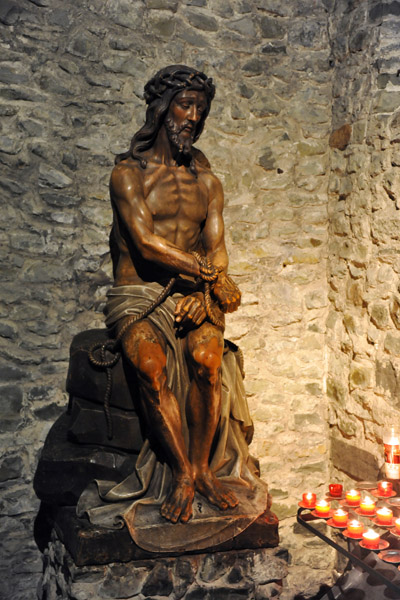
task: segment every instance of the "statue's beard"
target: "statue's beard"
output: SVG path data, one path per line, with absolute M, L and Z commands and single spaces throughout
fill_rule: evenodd
M 180 126 L 176 125 L 172 118 L 166 118 L 164 122 L 168 138 L 171 143 L 177 148 L 179 152 L 185 155 L 189 155 L 191 152 L 191 150 L 195 133 L 194 129 L 190 132 L 190 136 L 183 137 L 180 134 L 184 128 L 191 125 L 188 121 L 184 121 Z

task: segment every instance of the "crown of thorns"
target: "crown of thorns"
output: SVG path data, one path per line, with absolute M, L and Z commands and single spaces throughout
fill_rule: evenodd
M 145 86 L 144 91 L 144 97 L 147 104 L 151 104 L 155 100 L 162 97 L 168 90 L 178 93 L 184 89 L 188 88 L 205 92 L 208 102 L 211 102 L 215 94 L 215 87 L 212 81 L 212 78 L 208 78 L 205 74 L 201 72 L 188 67 L 184 68 L 177 68 L 170 71 L 168 67 L 158 72 Z

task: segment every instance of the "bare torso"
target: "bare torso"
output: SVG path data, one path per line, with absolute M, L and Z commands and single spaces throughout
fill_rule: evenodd
M 149 161 L 146 169 L 140 168 L 137 161 L 129 159 L 123 162 L 132 172 L 132 176 L 141 178 L 144 201 L 152 216 L 153 233 L 166 240 L 186 252 L 193 250 L 203 253 L 201 234 L 207 216 L 209 197 L 207 181 L 214 176 L 209 170 L 199 166 L 197 179 L 185 166 L 169 166 Z M 111 196 L 114 214 L 114 237 L 118 250 L 118 254 L 115 267 L 115 286 L 139 283 L 146 281 L 156 281 L 163 283 L 171 277 L 171 271 L 156 265 L 152 262 L 144 260 L 141 254 L 137 252 L 119 215 L 115 197 L 111 186 Z

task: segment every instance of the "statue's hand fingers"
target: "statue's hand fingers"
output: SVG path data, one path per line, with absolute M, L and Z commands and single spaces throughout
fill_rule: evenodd
M 204 310 L 203 307 L 202 303 L 197 299 L 196 298 L 192 304 L 191 303 L 190 309 L 188 312 L 188 317 L 193 323 L 197 324 L 197 319 L 201 316 L 201 312 Z
M 184 309 L 186 300 L 186 298 L 181 298 L 177 303 L 175 307 L 175 311 L 174 312 L 176 321 L 180 322 L 185 313 Z
M 196 302 L 191 302 L 191 303 L 185 306 L 185 321 L 186 323 L 191 322 L 193 322 L 193 318 L 196 308 L 197 305 Z
M 179 300 L 176 306 L 175 311 L 175 319 L 177 322 L 181 322 L 186 319 L 189 310 L 193 300 L 193 298 L 181 298 L 183 299 Z
M 199 306 L 196 310 L 193 315 L 192 320 L 195 325 L 199 325 L 205 320 L 206 316 L 206 312 L 203 306 Z
M 229 307 L 229 312 L 233 312 L 237 310 L 240 305 L 241 299 L 241 294 L 236 292 L 232 295 L 231 300 Z
M 229 313 L 233 312 L 235 310 L 235 306 L 231 300 L 229 298 L 227 301 L 226 308 L 226 312 Z
M 179 323 L 183 321 L 184 320 L 186 316 L 186 313 L 182 308 L 177 315 L 177 313 L 175 313 L 175 321 Z
M 238 308 L 241 304 L 241 296 L 242 296 L 240 291 L 237 287 L 235 295 L 236 301 L 236 308 Z
M 236 311 L 240 303 L 240 296 L 233 294 L 229 294 L 223 293 L 219 299 L 219 303 L 221 310 L 225 313 L 230 313 Z

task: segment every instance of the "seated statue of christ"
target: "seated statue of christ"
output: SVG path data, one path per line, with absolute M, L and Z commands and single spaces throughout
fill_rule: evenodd
M 239 499 L 229 486 L 218 479 L 209 464 L 221 417 L 221 366 L 224 349 L 224 313 L 234 312 L 240 305 L 241 293 L 227 273 L 228 261 L 224 238 L 223 207 L 224 202 L 222 186 L 202 152 L 192 146 L 202 132 L 215 91 L 212 80 L 195 69 L 179 64 L 161 69 L 145 86 L 146 122 L 132 139 L 129 151 L 118 156 L 111 176 L 110 189 L 114 217 L 112 233 L 112 253 L 114 269 L 114 286 L 109 292 L 105 311 L 107 324 L 120 339 L 124 359 L 136 373 L 140 394 L 140 407 L 146 435 L 158 459 L 167 462 L 171 472 L 169 488 L 161 507 L 161 515 L 170 522 L 186 522 L 192 517 L 194 495 L 196 491 L 211 504 L 223 511 L 236 507 Z M 187 388 L 179 399 L 169 383 L 172 374 L 178 367 L 167 360 L 168 346 L 172 343 L 178 346 L 188 374 Z M 131 316 L 140 313 L 141 307 L 154 301 L 171 282 L 167 300 L 163 300 L 164 318 L 169 321 L 169 333 L 150 315 L 134 320 Z

